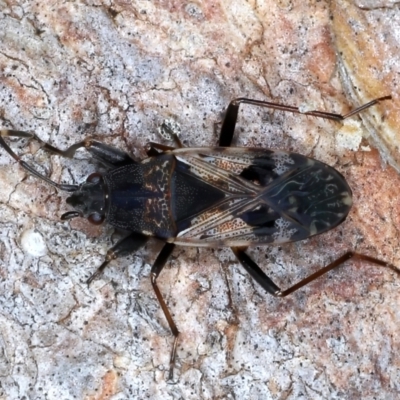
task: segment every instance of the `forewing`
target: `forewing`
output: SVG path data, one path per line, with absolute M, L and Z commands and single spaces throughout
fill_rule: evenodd
M 332 228 L 344 220 L 351 206 L 351 191 L 341 174 L 325 164 L 301 155 L 287 152 L 247 148 L 193 148 L 174 150 L 174 154 L 178 160 L 186 165 L 191 173 L 208 184 L 224 191 L 225 197 L 218 203 L 198 214 L 191 216 L 185 224 L 185 228 L 179 231 L 175 243 L 183 245 L 211 246 L 244 246 L 260 244 L 279 243 L 301 240 Z

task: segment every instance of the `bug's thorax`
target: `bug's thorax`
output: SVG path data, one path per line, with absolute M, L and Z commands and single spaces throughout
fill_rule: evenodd
M 172 154 L 161 154 L 161 155 L 149 158 L 137 164 L 133 164 L 112 170 L 104 175 L 104 181 L 109 195 L 107 201 L 106 216 L 107 222 L 117 228 L 144 234 L 172 241 L 180 231 L 190 226 L 190 222 L 193 217 L 216 204 L 225 197 L 225 193 L 191 173 L 188 166 L 181 162 Z

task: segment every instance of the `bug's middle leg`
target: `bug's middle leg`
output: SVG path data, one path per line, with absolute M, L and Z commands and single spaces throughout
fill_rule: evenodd
M 241 248 L 232 248 L 232 250 L 242 265 L 253 278 L 258 283 L 266 290 L 266 292 L 276 297 L 285 297 L 332 270 L 343 265 L 347 261 L 351 259 L 359 259 L 380 266 L 389 268 L 400 275 L 400 270 L 391 264 L 381 260 L 366 255 L 353 252 L 348 252 L 331 263 L 285 290 L 281 290 L 260 268 L 245 252 L 245 249 Z
M 172 382 L 173 378 L 173 371 L 175 363 L 176 355 L 177 344 L 178 340 L 179 332 L 173 319 L 166 303 L 157 284 L 157 279 L 159 275 L 164 267 L 174 248 L 175 244 L 170 243 L 166 243 L 157 258 L 152 267 L 151 272 L 151 282 L 157 298 L 159 302 L 174 337 L 174 340 L 171 352 L 170 361 L 170 366 L 168 378 L 168 381 Z
M 159 143 L 153 142 L 149 142 L 146 147 L 146 152 L 149 157 L 156 156 L 163 152 L 185 147 L 179 138 L 178 133 L 174 128 L 169 121 L 164 121 L 164 122 L 159 129 L 159 133 L 168 140 L 175 142 L 175 147 L 171 146 L 167 146 Z

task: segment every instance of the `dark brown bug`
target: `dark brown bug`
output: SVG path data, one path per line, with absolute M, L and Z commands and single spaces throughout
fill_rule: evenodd
M 225 246 L 230 247 L 247 272 L 272 296 L 284 297 L 352 258 L 358 258 L 400 273 L 396 267 L 378 259 L 350 251 L 320 270 L 285 290 L 280 289 L 245 252 L 248 246 L 298 241 L 328 231 L 344 221 L 352 205 L 352 191 L 340 173 L 324 163 L 296 153 L 250 148 L 230 148 L 241 103 L 299 113 L 299 108 L 240 97 L 230 103 L 221 130 L 218 148 L 184 148 L 175 134 L 171 134 L 178 147 L 171 147 L 151 142 L 147 152 L 149 157 L 140 162 L 133 160 L 127 153 L 95 141 L 88 140 L 78 143 L 63 151 L 43 142 L 34 134 L 12 130 L 0 130 L 0 144 L 24 168 L 34 175 L 61 190 L 73 193 L 66 201 L 75 209 L 62 215 L 63 220 L 84 216 L 94 225 L 106 221 L 116 228 L 131 232 L 108 251 L 104 262 L 86 282 L 91 283 L 113 259 L 139 250 L 152 236 L 166 243 L 153 265 L 151 272 L 151 282 L 174 337 L 170 360 L 169 379 L 172 380 L 179 332 L 157 285 L 157 279 L 176 245 L 212 247 Z M 104 175 L 97 173 L 90 175 L 85 183 L 78 185 L 58 184 L 40 173 L 14 153 L 4 141 L 5 136 L 36 138 L 45 149 L 65 157 L 73 157 L 76 150 L 83 147 L 109 168 Z M 391 97 L 387 96 L 372 101 L 345 115 L 314 111 L 303 114 L 341 121 Z

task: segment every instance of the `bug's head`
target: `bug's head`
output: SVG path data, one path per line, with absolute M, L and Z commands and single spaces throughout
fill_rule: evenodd
M 88 177 L 86 182 L 80 185 L 78 189 L 73 192 L 71 196 L 67 198 L 66 202 L 73 207 L 75 211 L 68 212 L 62 215 L 61 219 L 65 220 L 77 217 L 83 217 L 88 219 L 92 224 L 101 224 L 105 218 L 105 190 L 103 178 L 100 173 L 93 173 Z

